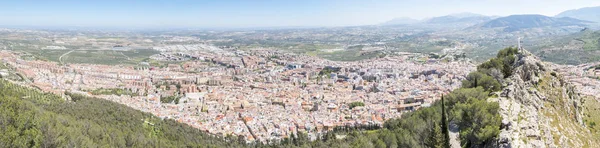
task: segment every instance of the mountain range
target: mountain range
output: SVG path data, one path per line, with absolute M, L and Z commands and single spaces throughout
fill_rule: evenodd
M 401 17 L 399 18 L 395 18 L 389 21 L 382 23 L 381 25 L 387 26 L 390 25 L 403 25 L 414 24 L 420 22 L 420 20 L 414 19 L 407 17 Z
M 565 11 L 555 16 L 558 17 L 569 17 L 578 19 L 583 20 L 591 21 L 596 22 L 600 22 L 600 6 L 596 6 L 598 7 L 589 7 L 571 10 Z
M 587 26 L 594 23 L 600 23 L 600 6 L 596 7 L 590 7 L 565 11 L 553 17 L 536 14 L 526 14 L 512 15 L 503 17 L 489 16 L 473 13 L 460 13 L 430 18 L 422 20 L 418 20 L 406 17 L 392 19 L 379 25 L 385 25 L 383 26 L 396 25 L 431 25 L 452 27 L 473 28 L 504 28 L 504 31 L 515 31 L 528 28 L 549 27 L 581 26 Z
M 442 16 L 429 18 L 427 19 L 419 20 L 406 17 L 395 18 L 389 21 L 385 22 L 379 25 L 389 26 L 390 25 L 400 25 L 421 24 L 425 24 L 438 25 L 443 24 L 466 25 L 472 25 L 485 22 L 490 20 L 494 17 L 473 13 L 470 13 L 467 12 L 463 13 L 459 13 Z
M 486 22 L 477 27 L 488 28 L 500 28 L 498 27 L 505 28 L 504 31 L 515 31 L 528 28 L 547 27 L 551 27 L 574 26 L 584 26 L 588 23 L 592 23 L 593 22 L 581 20 L 568 17 L 550 17 L 542 15 L 533 14 L 531 15 L 513 15 L 499 18 Z

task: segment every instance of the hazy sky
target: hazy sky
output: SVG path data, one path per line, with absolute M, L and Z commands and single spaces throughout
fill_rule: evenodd
M 53 26 L 123 27 L 198 27 L 221 28 L 291 26 L 334 26 L 367 25 L 378 24 L 397 17 L 409 17 L 419 19 L 463 12 L 470 12 L 488 15 L 495 15 L 504 16 L 514 14 L 540 14 L 552 16 L 566 10 L 584 7 L 600 6 L 600 0 L 293 0 L 216 0 L 212 1 L 194 0 L 97 0 L 41 0 L 37 1 L 29 0 L 3 0 L 0 4 L 0 25 Z

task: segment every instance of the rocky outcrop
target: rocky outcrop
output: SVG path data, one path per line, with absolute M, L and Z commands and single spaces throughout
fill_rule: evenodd
M 581 106 L 582 100 L 573 86 L 566 82 L 554 72 L 548 68 L 547 64 L 543 62 L 538 58 L 525 51 L 525 53 L 518 54 L 513 65 L 513 74 L 504 80 L 503 85 L 503 90 L 497 93 L 498 97 L 489 99 L 488 101 L 498 102 L 500 106 L 500 113 L 503 118 L 500 134 L 494 147 L 578 147 L 595 145 L 582 137 L 589 133 L 585 127 L 582 120 L 583 110 Z

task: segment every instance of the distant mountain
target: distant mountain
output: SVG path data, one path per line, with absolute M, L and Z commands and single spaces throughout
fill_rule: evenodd
M 458 13 L 447 15 L 450 16 L 460 18 L 475 17 L 480 17 L 484 16 L 484 15 L 473 13 L 468 12 L 464 12 L 462 13 Z
M 471 23 L 475 24 L 480 23 L 491 20 L 491 18 L 487 16 L 479 16 L 461 17 L 457 17 L 449 15 L 445 16 L 435 17 L 427 20 L 423 23 L 434 24 L 438 24 L 457 23 Z
M 455 28 L 459 29 L 464 28 L 478 24 L 479 24 L 492 20 L 492 17 L 478 14 L 470 13 L 461 13 L 457 14 L 453 14 L 444 16 L 436 17 L 431 18 L 424 21 L 421 24 L 436 26 L 447 28 Z
M 598 7 L 590 7 L 577 9 L 565 11 L 555 16 L 557 17 L 569 17 L 578 19 L 583 20 L 591 21 L 600 23 L 600 6 L 596 6 Z
M 506 31 L 515 31 L 528 28 L 547 27 L 575 26 L 586 26 L 587 23 L 591 23 L 590 21 L 586 21 L 567 17 L 563 17 L 561 18 L 544 16 L 542 15 L 533 14 L 531 15 L 513 15 L 505 17 L 501 17 L 487 22 L 479 26 L 483 28 L 495 28 L 504 27 Z
M 459 13 L 442 16 L 436 17 L 431 18 L 423 20 L 422 21 L 406 17 L 398 18 L 382 23 L 381 25 L 400 25 L 421 24 L 437 26 L 441 25 L 446 26 L 461 26 L 465 27 L 470 26 L 488 21 L 492 19 L 492 17 L 486 16 L 479 14 L 464 12 L 466 13 Z
M 402 17 L 400 18 L 395 18 L 389 21 L 383 23 L 380 25 L 401 25 L 414 24 L 419 22 L 419 20 L 414 19 L 406 17 Z
M 462 13 L 452 14 L 444 16 L 435 17 L 425 20 L 424 23 L 433 24 L 447 24 L 451 23 L 472 24 L 476 24 L 484 22 L 491 20 L 491 17 L 482 15 L 480 14 L 471 13 L 465 12 L 467 13 Z

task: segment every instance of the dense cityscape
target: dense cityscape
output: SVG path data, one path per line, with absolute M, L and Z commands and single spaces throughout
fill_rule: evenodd
M 600 75 L 600 6 L 600 2 L 590 0 L 572 1 L 485 1 L 479 2 L 457 1 L 316 1 L 244 1 L 230 0 L 210 2 L 196 1 L 105 1 L 75 2 L 67 1 L 36 1 L 25 3 L 17 1 L 0 3 L 0 31 L 0 134 L 0 147 L 244 147 L 265 148 L 294 147 L 391 148 L 406 147 L 459 148 L 496 147 L 501 148 L 524 147 L 600 147 Z
M 31 86 L 46 92 L 61 94 L 65 92 L 80 93 L 106 99 L 127 105 L 133 108 L 150 113 L 163 118 L 171 118 L 208 132 L 219 135 L 244 135 L 248 141 L 260 140 L 264 142 L 271 139 L 279 140 L 298 131 L 308 132 L 314 140 L 316 135 L 340 126 L 382 125 L 385 120 L 399 117 L 402 113 L 429 106 L 443 94 L 459 87 L 466 74 L 474 69 L 473 64 L 463 61 L 444 61 L 437 59 L 429 59 L 428 55 L 405 53 L 401 53 L 397 55 L 354 62 L 336 62 L 315 57 L 263 50 L 252 50 L 248 52 L 238 52 L 225 50 L 212 46 L 198 45 L 199 49 L 189 52 L 184 49 L 170 48 L 173 52 L 162 54 L 173 56 L 165 60 L 186 58 L 193 59 L 179 65 L 171 64 L 165 67 L 139 66 L 112 66 L 92 64 L 74 64 L 62 65 L 56 62 L 22 60 L 19 53 L 3 51 L 1 57 L 8 67 L 23 75 Z M 127 93 L 119 94 L 111 94 L 95 93 L 115 90 Z M 361 106 L 352 106 L 352 102 L 360 102 Z M 164 98 L 178 98 L 167 101 Z

